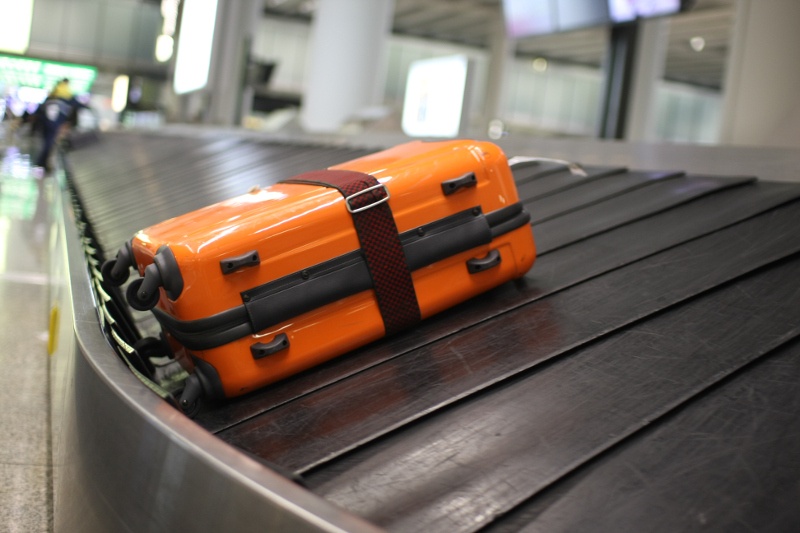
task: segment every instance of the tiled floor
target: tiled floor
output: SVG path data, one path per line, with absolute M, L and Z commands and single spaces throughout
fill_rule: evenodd
M 28 158 L 13 148 L 0 143 L 0 282 L 0 432 L 0 530 L 10 532 L 46 532 L 52 530 L 51 461 L 49 422 L 47 331 L 48 316 L 47 253 L 49 235 L 48 200 L 52 178 L 38 178 L 30 171 Z

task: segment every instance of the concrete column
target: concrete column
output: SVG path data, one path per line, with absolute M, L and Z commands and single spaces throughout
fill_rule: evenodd
M 505 28 L 505 21 L 501 15 L 494 26 L 489 41 L 489 52 L 490 58 L 487 76 L 484 111 L 484 122 L 481 126 L 485 128 L 491 120 L 501 117 L 504 110 L 504 89 L 508 70 L 514 56 L 515 45 L 513 41 L 507 38 Z
M 796 55 L 800 48 L 800 3 L 796 0 L 736 0 L 735 21 L 723 89 L 723 107 L 720 137 L 720 143 L 739 145 L 800 147 L 800 67 Z
M 249 112 L 252 100 L 252 92 L 245 84 L 246 71 L 251 45 L 261 14 L 262 2 L 258 0 L 239 0 L 233 1 L 219 0 L 214 36 L 214 44 L 207 88 L 208 107 L 203 118 L 205 123 L 225 125 L 240 125 L 243 113 Z
M 669 32 L 669 20 L 666 16 L 662 18 L 645 19 L 638 21 L 639 26 L 636 39 L 636 53 L 634 61 L 629 107 L 625 130 L 625 138 L 629 141 L 655 141 L 656 121 L 656 109 L 657 91 L 659 83 L 664 78 Z
M 357 111 L 381 103 L 385 79 L 386 43 L 390 31 L 394 8 L 394 0 L 319 0 L 312 23 L 306 81 L 300 118 L 302 126 L 308 131 L 321 132 L 335 132 Z

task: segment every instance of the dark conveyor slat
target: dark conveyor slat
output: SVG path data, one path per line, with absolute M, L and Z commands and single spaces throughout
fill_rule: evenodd
M 647 187 L 639 188 L 629 192 L 589 206 L 566 216 L 554 218 L 536 225 L 535 232 L 538 253 L 542 255 L 560 247 L 570 244 L 636 220 L 659 212 L 725 188 L 738 186 L 753 180 L 753 178 L 708 178 L 689 176 L 675 178 L 656 182 Z
M 535 225 L 556 217 L 561 216 L 628 192 L 650 185 L 659 180 L 667 179 L 682 176 L 684 172 L 637 172 L 633 171 L 613 174 L 593 182 L 590 187 L 582 187 L 580 191 L 570 189 L 539 199 L 525 202 L 525 206 L 531 214 L 531 223 Z
M 220 434 L 225 440 L 287 468 L 304 473 L 430 413 L 489 386 L 580 347 L 603 336 L 800 250 L 800 234 L 793 230 L 800 213 L 800 204 L 794 203 L 683 245 L 654 255 L 625 268 L 618 269 L 512 311 L 495 320 L 481 324 L 340 381 L 317 392 L 242 423 Z
M 512 309 L 684 242 L 702 236 L 800 197 L 800 188 L 791 184 L 753 183 L 745 187 L 733 187 L 615 229 L 598 236 L 555 251 L 539 259 L 524 284 L 508 284 L 420 324 L 413 331 L 397 335 L 332 361 L 325 365 L 270 387 L 269 393 L 252 395 L 220 406 L 201 414 L 196 420 L 211 431 L 217 432 L 375 365 L 460 331 L 473 324 L 492 319 Z M 591 257 L 592 261 L 578 261 L 575 257 Z
M 540 167 L 538 172 L 533 173 L 531 169 L 523 169 L 514 173 L 517 183 L 519 197 L 523 201 L 529 201 L 542 198 L 577 187 L 585 186 L 596 180 L 612 175 L 625 173 L 626 169 L 622 167 L 587 167 L 583 169 L 586 175 L 573 174 L 563 166 L 553 166 L 549 164 L 545 164 Z
M 487 529 L 491 533 L 547 531 L 555 533 L 578 531 L 671 533 L 677 531 L 752 531 L 781 533 L 796 530 L 800 519 L 800 508 L 797 504 L 800 486 L 800 433 L 797 429 L 797 414 L 800 410 L 800 343 L 795 339 L 727 379 L 655 426 L 613 448 L 599 460 L 592 461 L 522 505 Z
M 605 339 L 556 363 L 483 394 L 319 470 L 306 478 L 313 491 L 391 531 L 473 531 L 520 504 L 587 461 L 620 442 L 731 373 L 800 334 L 800 285 L 787 293 L 787 288 L 800 273 L 800 258 L 795 258 L 761 271 Z M 468 499 L 470 512 L 457 512 L 452 503 Z

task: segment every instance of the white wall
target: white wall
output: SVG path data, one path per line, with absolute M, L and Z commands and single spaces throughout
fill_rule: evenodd
M 154 59 L 154 44 L 161 27 L 159 5 L 132 0 L 36 0 L 29 55 L 72 62 L 114 66 L 121 70 L 128 66 L 159 67 Z M 510 64 L 504 89 L 502 117 L 511 127 L 554 134 L 593 136 L 597 128 L 603 75 L 598 69 L 561 65 L 551 62 L 545 72 L 536 72 L 528 61 L 517 59 Z M 721 113 L 720 96 L 716 93 L 678 84 L 661 82 L 657 97 L 657 140 L 684 142 L 716 142 Z M 403 98 L 408 67 L 414 60 L 459 53 L 469 55 L 474 65 L 471 109 L 473 117 L 480 117 L 484 105 L 489 56 L 488 51 L 454 44 L 394 35 L 390 39 L 386 64 L 384 104 L 399 113 Z M 270 85 L 273 91 L 303 94 L 310 29 L 309 23 L 265 17 L 259 21 L 252 47 L 252 55 L 258 59 L 278 63 Z M 771 2 L 796 2 L 796 0 L 767 0 Z M 739 110 L 739 116 L 747 117 L 746 110 Z
M 738 145 L 800 147 L 800 63 L 797 56 L 800 51 L 800 0 L 736 0 L 736 21 L 731 41 L 731 50 L 724 86 L 725 97 L 720 142 Z
M 595 136 L 598 127 L 602 89 L 602 73 L 599 69 L 550 63 L 544 72 L 536 72 L 528 60 L 514 59 L 508 70 L 507 83 L 504 87 L 502 117 L 510 128 L 558 135 Z M 658 86 L 656 140 L 683 142 L 715 142 L 720 112 L 719 94 L 675 83 L 660 82 Z M 460 53 L 469 56 L 475 66 L 471 110 L 474 117 L 480 116 L 484 104 L 489 55 L 485 50 L 405 36 L 393 35 L 389 41 L 384 104 L 399 112 L 402 104 L 408 67 L 415 60 Z M 271 90 L 303 94 L 305 64 L 310 28 L 307 23 L 265 17 L 260 23 L 253 45 L 253 56 L 261 60 L 275 61 L 278 65 L 271 82 Z
M 162 21 L 159 5 L 135 0 L 35 0 L 30 45 L 27 55 L 70 62 L 91 64 L 96 66 L 109 65 L 137 65 L 143 67 L 157 66 L 154 56 L 156 38 L 161 29 Z

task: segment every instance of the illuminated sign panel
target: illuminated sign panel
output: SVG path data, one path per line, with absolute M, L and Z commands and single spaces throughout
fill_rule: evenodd
M 467 88 L 469 61 L 467 57 L 462 55 L 455 55 L 414 61 L 409 68 L 402 117 L 402 130 L 408 135 L 414 137 L 458 137 L 464 119 L 465 105 L 465 92 Z
M 97 69 L 89 66 L 40 60 L 14 56 L 0 55 L 0 83 L 9 86 L 28 87 L 42 89 L 49 91 L 55 86 L 57 82 L 65 78 L 70 79 L 70 87 L 73 93 L 78 94 L 88 93 L 97 76 Z
M 185 0 L 178 39 L 178 47 L 173 85 L 176 94 L 183 94 L 201 89 L 207 85 L 209 72 L 217 8 L 217 0 Z
M 29 45 L 33 10 L 33 0 L 0 0 L 0 20 L 2 20 L 2 29 L 0 29 L 0 50 L 12 53 L 24 54 L 27 50 Z

